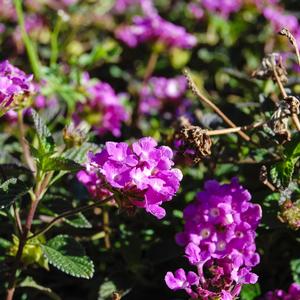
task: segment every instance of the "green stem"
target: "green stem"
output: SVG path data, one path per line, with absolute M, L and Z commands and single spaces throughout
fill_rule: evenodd
M 35 173 L 36 168 L 35 165 L 34 161 L 31 156 L 29 147 L 26 141 L 25 136 L 25 131 L 23 119 L 23 110 L 19 110 L 18 113 L 18 117 L 19 135 L 19 141 L 22 148 L 23 152 L 24 159 L 27 165 L 31 171 Z
M 41 188 L 40 190 L 41 184 L 37 183 L 32 199 L 31 204 L 26 220 L 24 227 L 22 229 L 22 235 L 20 236 L 18 249 L 16 255 L 14 264 L 12 268 L 8 282 L 8 287 L 7 291 L 6 300 L 13 300 L 14 295 L 16 287 L 16 283 L 17 273 L 18 270 L 21 266 L 22 257 L 24 248 L 25 247 L 28 240 L 28 235 L 30 232 L 35 213 L 38 206 L 39 202 L 41 199 L 40 194 L 41 196 Z
M 14 3 L 16 10 L 18 21 L 20 28 L 23 42 L 24 42 L 29 59 L 33 73 L 34 73 L 36 80 L 39 80 L 41 76 L 40 75 L 40 62 L 37 53 L 36 49 L 33 44 L 28 35 L 25 28 L 25 23 L 22 5 L 22 0 L 14 0 Z
M 51 67 L 55 66 L 58 58 L 59 49 L 58 44 L 58 38 L 61 28 L 62 23 L 62 19 L 59 15 L 53 31 L 51 35 L 51 50 L 50 65 Z

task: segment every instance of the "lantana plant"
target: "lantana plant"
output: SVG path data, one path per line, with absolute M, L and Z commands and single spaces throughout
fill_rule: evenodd
M 29 0 L 0 0 L 0 299 L 67 299 L 118 300 L 123 299 L 270 300 L 300 300 L 300 260 L 299 253 L 300 203 L 299 174 L 300 140 L 299 102 L 300 36 L 297 1 L 257 0 Z

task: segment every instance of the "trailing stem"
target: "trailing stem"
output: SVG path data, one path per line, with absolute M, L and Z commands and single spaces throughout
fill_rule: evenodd
M 27 241 L 28 240 L 32 239 L 45 233 L 50 229 L 57 223 L 63 219 L 78 213 L 86 211 L 96 207 L 102 206 L 112 200 L 113 196 L 111 196 L 105 199 L 100 202 L 95 203 L 88 205 L 83 206 L 69 210 L 56 217 L 50 222 L 42 229 L 34 234 L 28 237 Z
M 283 98 L 286 100 L 288 96 L 280 79 L 277 73 L 276 68 L 277 67 L 273 66 L 273 70 L 276 81 L 277 84 L 279 88 Z M 291 115 L 292 120 L 294 124 L 298 131 L 300 131 L 300 122 L 298 117 L 296 113 L 292 110 Z
M 25 224 L 21 231 L 22 232 L 19 238 L 19 243 L 17 252 L 10 276 L 8 282 L 8 286 L 6 300 L 12 300 L 15 292 L 16 284 L 16 276 L 17 272 L 20 267 L 24 248 L 28 240 L 28 236 L 31 230 L 32 224 L 38 205 L 44 194 L 47 188 L 47 175 L 41 181 L 38 173 L 37 175 L 37 183 L 34 192 L 30 192 L 31 198 L 31 203 L 29 211 L 26 219 Z
M 252 140 L 251 139 L 248 135 L 243 132 L 241 126 L 239 130 L 235 129 L 238 128 L 235 123 L 232 122 L 219 108 L 202 94 L 197 87 L 189 72 L 186 70 L 184 70 L 184 74 L 192 91 L 200 100 L 206 104 L 212 109 L 223 119 L 225 123 L 235 130 L 234 132 L 237 132 L 244 140 L 248 141 Z

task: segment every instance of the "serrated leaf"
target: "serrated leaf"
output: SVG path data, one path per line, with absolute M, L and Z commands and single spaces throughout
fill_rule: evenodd
M 24 167 L 18 165 L 12 164 L 1 164 L 0 167 L 0 208 L 2 209 L 8 207 L 13 204 L 16 200 L 26 194 L 32 185 L 33 183 L 32 176 L 32 172 L 28 169 Z
M 16 178 L 11 178 L 1 183 L 0 188 L 0 209 L 6 208 L 10 206 L 18 199 L 27 193 L 30 187 L 20 180 Z
M 259 284 L 255 283 L 257 284 L 247 284 L 243 285 L 243 286 L 240 297 L 241 299 L 242 300 L 253 300 L 257 298 L 257 297 L 261 295 L 261 292 Z
M 65 158 L 61 157 L 48 157 L 43 160 L 42 170 L 45 172 L 50 171 L 66 171 L 75 172 L 80 170 L 84 168 L 81 165 L 70 159 Z
M 42 245 L 43 252 L 50 264 L 65 273 L 75 277 L 88 279 L 93 277 L 94 269 L 94 265 L 90 258 L 86 256 L 84 248 L 74 239 L 66 235 L 59 235 L 48 241 L 46 245 Z
M 79 147 L 75 147 L 67 150 L 67 151 L 63 153 L 63 157 L 69 159 L 73 160 L 78 163 L 81 164 L 85 162 L 87 158 L 86 157 L 88 152 L 90 151 L 94 152 L 97 150 L 99 150 L 99 146 L 95 144 L 91 143 L 85 143 Z
M 295 160 L 291 159 L 289 159 L 284 161 L 277 163 L 271 167 L 270 173 L 272 182 L 277 187 L 281 189 L 283 189 L 287 188 L 292 179 L 292 174 L 293 176 L 294 170 Z
M 286 144 L 284 152 L 285 156 L 289 159 L 295 159 L 300 157 L 300 134 L 298 133 L 297 133 L 293 136 L 293 140 Z
M 61 298 L 49 288 L 43 286 L 37 283 L 32 277 L 28 276 L 21 282 L 19 286 L 22 287 L 37 289 L 38 290 L 49 297 L 50 299 L 55 300 L 61 300 Z
M 25 182 L 31 182 L 33 178 L 33 174 L 32 173 L 28 168 L 15 164 L 0 164 L 0 182 L 14 177 L 19 179 Z
M 31 112 L 32 117 L 34 122 L 34 126 L 38 137 L 39 143 L 39 150 L 38 148 L 39 154 L 53 153 L 55 147 L 55 143 L 50 131 L 42 119 L 36 111 L 32 109 Z

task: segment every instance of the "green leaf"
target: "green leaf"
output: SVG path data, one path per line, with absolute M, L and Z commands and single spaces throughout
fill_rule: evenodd
M 31 114 L 34 122 L 34 126 L 38 137 L 39 143 L 39 147 L 38 152 L 41 156 L 44 154 L 49 154 L 54 152 L 55 146 L 54 140 L 48 128 L 44 122 L 35 110 L 31 110 Z
M 287 158 L 292 159 L 298 159 L 300 156 L 300 133 L 297 133 L 293 136 L 293 140 L 286 145 L 285 148 L 284 153 Z
M 284 153 L 285 158 L 284 160 L 279 162 L 272 166 L 270 172 L 271 178 L 273 182 L 278 188 L 283 189 L 287 188 L 289 184 L 292 180 L 292 178 L 294 171 L 294 167 L 300 157 L 300 135 L 298 132 L 294 137 L 292 141 L 286 144 L 285 148 L 283 153 Z
M 65 273 L 75 277 L 84 278 L 88 279 L 93 277 L 94 271 L 94 265 L 90 258 L 86 256 L 84 248 L 77 242 L 72 238 L 66 235 L 59 235 L 48 241 L 46 245 L 42 245 L 43 251 L 50 264 L 54 266 L 58 269 Z
M 24 167 L 14 164 L 0 164 L 0 209 L 6 208 L 13 204 L 16 200 L 26 194 L 30 188 L 33 184 L 32 172 L 28 169 Z
M 294 172 L 294 166 L 296 162 L 295 159 L 287 159 L 287 160 L 277 163 L 271 167 L 270 173 L 272 182 L 274 183 L 276 187 L 283 189 L 287 188 L 292 179 L 292 176 Z
M 31 171 L 27 168 L 16 164 L 0 164 L 0 182 L 3 181 L 4 181 L 10 178 L 17 178 L 25 182 L 28 182 L 28 184 L 32 183 L 33 179 L 33 175 Z
M 292 271 L 293 281 L 299 284 L 300 284 L 300 259 L 294 259 L 290 261 L 291 271 Z
M 117 291 L 117 288 L 113 281 L 106 281 L 102 283 L 99 289 L 98 296 L 98 300 L 105 300 L 112 299 L 112 297 L 113 293 Z
M 0 184 L 0 209 L 6 208 L 10 206 L 21 197 L 27 193 L 30 187 L 28 186 L 22 181 L 16 178 L 10 178 Z
M 32 277 L 28 276 L 21 282 L 19 286 L 21 287 L 28 288 L 32 288 L 38 290 L 42 293 L 48 296 L 50 299 L 55 300 L 61 300 L 61 298 L 49 288 L 43 286 L 37 283 Z
M 50 171 L 66 171 L 75 172 L 80 170 L 84 168 L 81 165 L 70 159 L 65 158 L 61 157 L 48 157 L 43 160 L 42 170 L 45 172 Z
M 92 228 L 92 226 L 91 224 L 82 213 L 80 213 L 65 219 L 65 222 L 71 226 L 75 227 L 76 228 Z
M 63 157 L 69 159 L 73 160 L 78 163 L 81 164 L 85 162 L 87 158 L 86 159 L 87 154 L 89 151 L 94 152 L 99 149 L 99 146 L 95 144 L 91 143 L 85 143 L 79 147 L 75 147 L 67 150 L 67 151 L 63 153 Z
M 243 286 L 240 297 L 241 297 L 241 300 L 253 300 L 257 298 L 257 297 L 261 295 L 261 292 L 259 284 L 255 283 L 257 284 L 247 284 L 243 285 Z

